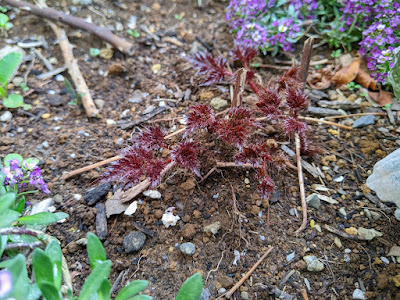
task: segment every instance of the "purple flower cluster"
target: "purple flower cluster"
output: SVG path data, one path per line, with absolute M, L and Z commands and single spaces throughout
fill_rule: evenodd
M 236 40 L 238 42 L 253 47 L 258 47 L 266 52 L 270 51 L 276 54 L 280 48 L 286 51 L 294 51 L 293 45 L 304 32 L 305 19 L 311 19 L 315 18 L 314 12 L 318 5 L 316 0 L 289 0 L 283 7 L 281 1 L 271 0 L 231 0 L 226 12 L 226 20 L 229 21 L 232 31 L 237 33 Z
M 362 30 L 363 39 L 360 43 L 360 54 L 366 58 L 367 65 L 373 76 L 377 81 L 385 82 L 389 70 L 394 64 L 394 59 L 393 50 L 399 45 L 400 35 L 400 4 L 398 0 L 347 0 L 343 9 L 344 14 L 343 19 L 347 26 L 352 26 L 353 23 Z
M 42 170 L 38 167 L 36 165 L 31 167 L 24 161 L 22 164 L 18 159 L 14 159 L 9 162 L 9 165 L 11 166 L 2 168 L 1 171 L 5 176 L 4 185 L 12 186 L 16 185 L 20 188 L 24 187 L 28 183 L 36 188 L 40 191 L 48 195 L 50 192 L 47 185 L 42 177 Z
M 2 298 L 6 296 L 11 292 L 12 288 L 12 276 L 10 272 L 6 269 L 4 269 L 0 271 L 0 298 Z

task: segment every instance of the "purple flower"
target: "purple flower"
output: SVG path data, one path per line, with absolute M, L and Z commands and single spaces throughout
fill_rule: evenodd
M 0 271 L 0 298 L 2 298 L 6 296 L 12 289 L 12 276 L 10 272 L 6 269 L 4 269 Z
M 33 171 L 30 172 L 29 177 L 29 184 L 36 186 L 39 190 L 40 191 L 46 194 L 49 194 L 50 192 L 47 186 L 47 185 L 42 177 L 42 171 L 40 168 L 36 167 L 35 167 Z

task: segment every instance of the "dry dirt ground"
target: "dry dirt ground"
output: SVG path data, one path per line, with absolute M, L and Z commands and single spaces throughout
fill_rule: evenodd
M 289 170 L 275 176 L 278 188 L 270 204 L 270 227 L 267 232 L 267 204 L 258 197 L 255 171 L 236 168 L 219 170 L 200 184 L 191 174 L 176 170 L 160 185 L 161 199 L 153 199 L 140 195 L 142 202 L 134 216 L 114 215 L 108 219 L 108 235 L 104 242 L 108 258 L 113 262 L 111 283 L 123 272 L 117 291 L 130 280 L 145 279 L 151 281 L 147 293 L 157 299 L 173 299 L 184 280 L 199 270 L 203 275 L 204 285 L 214 300 L 223 289 L 229 290 L 254 264 L 270 246 L 276 247 L 234 295 L 235 299 L 274 299 L 274 292 L 301 299 L 300 291 L 306 288 L 309 299 L 351 299 L 355 288 L 363 290 L 369 299 L 400 299 L 400 291 L 391 278 L 400 273 L 400 268 L 387 253 L 399 240 L 399 223 L 391 213 L 386 213 L 366 198 L 370 192 L 364 183 L 376 162 L 397 148 L 399 144 L 398 134 L 386 117 L 378 117 L 375 125 L 350 131 L 314 123 L 310 124 L 316 144 L 324 148 L 327 153 L 305 159 L 321 169 L 325 177 L 315 178 L 305 171 L 306 196 L 326 185 L 325 191 L 316 191 L 337 201 L 336 205 L 322 201 L 319 209 L 309 208 L 309 223 L 306 230 L 298 236 L 293 235 L 302 222 L 297 173 Z M 205 50 L 195 37 L 203 39 L 217 53 L 228 54 L 233 42 L 223 15 L 228 1 L 213 1 L 200 9 L 195 1 L 108 1 L 94 0 L 90 6 L 74 4 L 69 0 L 47 2 L 49 6 L 84 18 L 89 17 L 98 24 L 114 27 L 119 21 L 125 28 L 117 34 L 133 41 L 137 47 L 136 54 L 130 58 L 116 51 L 111 59 L 89 56 L 89 48 L 105 48 L 102 41 L 82 31 L 66 27 L 71 42 L 76 46 L 74 52 L 96 103 L 102 105 L 99 118 L 87 118 L 82 107 L 67 104 L 70 100 L 62 80 L 37 80 L 36 75 L 47 71 L 40 60 L 24 63 L 18 72 L 21 76 L 31 67 L 26 83 L 34 92 L 25 97 L 25 102 L 32 104 L 31 111 L 13 110 L 12 122 L 1 123 L 0 156 L 13 152 L 39 158 L 58 210 L 66 212 L 71 216 L 65 223 L 50 227 L 48 231 L 60 240 L 73 275 L 73 283 L 77 292 L 90 271 L 85 247 L 75 243 L 90 231 L 95 232 L 96 207 L 87 205 L 86 201 L 76 195 L 85 195 L 103 169 L 99 168 L 64 181 L 60 179 L 64 173 L 114 156 L 146 122 L 125 131 L 116 125 L 138 119 L 150 105 L 159 106 L 160 98 L 165 98 L 169 108 L 149 120 L 168 119 L 155 123 L 171 133 L 183 127 L 176 118 L 184 116 L 188 106 L 196 102 L 207 103 L 214 97 L 229 99 L 229 86 L 199 87 L 200 80 L 185 58 L 196 49 Z M 44 20 L 21 11 L 16 14 L 8 39 L 27 41 L 44 37 L 49 45 L 49 49 L 40 49 L 46 58 L 57 58 L 56 67 L 63 65 L 63 58 L 52 32 Z M 340 237 L 327 231 L 324 224 L 342 231 L 350 227 L 373 228 L 383 233 L 382 237 L 367 241 L 357 241 Z M 138 228 L 150 234 L 140 252 L 125 254 L 123 247 L 123 236 Z M 181 218 L 177 225 L 166 229 L 160 220 L 165 209 L 172 206 Z M 314 255 L 325 265 L 321 272 L 309 272 L 302 258 L 306 255 Z M 129 37 L 127 24 L 132 16 L 136 16 L 140 38 Z M 189 241 L 197 246 L 193 257 L 184 256 L 179 249 L 180 244 Z M 223 227 L 214 235 L 203 232 L 203 227 L 219 221 Z M 274 69 L 260 68 L 259 72 L 266 81 L 281 72 Z M 117 75 L 107 71 L 118 62 L 125 70 Z M 329 57 L 331 50 L 325 48 L 313 60 Z M 237 211 L 233 209 L 231 183 L 235 191 Z M 140 99 L 138 103 L 128 102 L 136 92 Z M 235 249 L 242 255 L 234 265 Z M 191 92 L 187 100 L 179 101 L 186 91 Z M 262 57 L 264 63 L 273 63 L 270 57 Z M 154 36 L 144 32 L 140 25 L 145 26 Z M 310 228 L 310 220 L 321 227 Z M 344 175 L 344 181 L 334 180 Z M 0 115 L 7 109 L 1 106 Z M 101 202 L 112 195 L 111 191 Z M 178 42 L 172 43 L 166 37 Z

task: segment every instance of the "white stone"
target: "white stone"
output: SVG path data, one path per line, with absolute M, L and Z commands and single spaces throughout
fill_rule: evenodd
M 143 195 L 149 197 L 153 199 L 160 199 L 161 197 L 161 193 L 155 190 L 148 190 L 143 192 Z
M 355 289 L 352 295 L 353 300 L 354 299 L 358 299 L 362 300 L 367 299 L 365 296 L 365 292 L 363 292 L 363 291 L 359 289 Z
M 0 121 L 3 122 L 7 122 L 11 121 L 11 120 L 13 116 L 11 112 L 9 111 L 5 111 L 0 117 Z
M 138 205 L 137 207 L 138 202 L 136 201 L 134 201 L 134 202 L 130 204 L 128 208 L 126 209 L 124 213 L 125 215 L 129 215 L 129 216 L 135 213 L 137 209 Z
M 44 212 L 49 212 L 49 208 L 54 204 L 54 202 L 53 198 L 48 198 L 44 200 L 34 204 L 32 207 L 32 209 L 30 215 L 33 215 L 37 213 Z
M 369 176 L 366 182 L 369 188 L 375 191 L 380 200 L 384 202 L 391 202 L 396 204 L 399 209 L 400 207 L 400 197 L 398 196 L 400 193 L 400 148 L 376 163 L 373 169 L 373 173 Z
M 166 212 L 168 213 L 164 213 L 162 217 L 162 221 L 165 227 L 168 228 L 171 226 L 175 226 L 177 222 L 180 218 L 179 216 L 172 215 L 174 214 L 170 212 Z

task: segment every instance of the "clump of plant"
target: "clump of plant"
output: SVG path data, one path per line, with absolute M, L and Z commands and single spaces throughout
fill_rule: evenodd
M 30 105 L 24 103 L 24 100 L 22 96 L 18 94 L 8 94 L 8 89 L 7 91 L 8 84 L 15 71 L 16 71 L 22 59 L 22 54 L 18 52 L 13 52 L 6 55 L 0 59 L 0 98 L 3 98 L 2 103 L 4 107 L 11 108 L 15 108 L 22 107 L 25 109 L 29 109 Z
M 315 29 L 323 41 L 327 42 L 330 46 L 335 48 L 344 47 L 351 50 L 355 42 L 359 42 L 359 49 L 361 54 L 367 61 L 368 67 L 375 79 L 384 84 L 393 63 L 393 51 L 400 43 L 400 19 L 399 14 L 400 2 L 395 0 L 346 0 L 342 1 L 328 0 L 259 0 L 253 1 L 231 0 L 226 12 L 226 19 L 230 24 L 232 30 L 236 35 L 236 42 L 258 47 L 265 52 L 270 52 L 275 56 L 281 48 L 285 51 L 290 51 L 294 49 L 293 45 L 309 30 L 310 20 L 313 24 Z
M 41 298 L 49 300 L 59 300 L 63 299 L 76 300 L 103 299 L 111 300 L 112 287 L 108 278 L 111 271 L 111 261 L 106 259 L 106 254 L 103 245 L 96 235 L 87 233 L 87 252 L 91 269 L 91 273 L 86 279 L 80 291 L 78 292 L 79 296 L 74 296 L 70 275 L 62 253 L 59 241 L 52 237 L 32 230 L 18 231 L 11 231 L 7 229 L 0 229 L 0 258 L 7 247 L 7 233 L 20 234 L 39 238 L 42 243 L 38 246 L 45 249 L 37 248 L 33 251 L 31 258 L 34 276 L 34 282 L 29 278 L 28 274 L 26 257 L 20 253 L 0 263 L 0 299 L 30 299 L 35 300 Z M 149 282 L 145 280 L 135 280 L 121 289 L 115 298 L 117 300 L 151 300 L 152 296 L 139 294 L 148 287 Z M 199 272 L 185 281 L 175 299 L 180 300 L 200 300 L 202 289 L 202 278 Z
M 111 164 L 107 171 L 100 177 L 99 182 L 115 181 L 129 187 L 140 181 L 144 176 L 149 179 L 152 187 L 159 184 L 164 173 L 175 165 L 179 166 L 192 172 L 200 178 L 205 174 L 204 161 L 207 157 L 217 157 L 222 148 L 228 148 L 230 153 L 229 161 L 214 161 L 217 167 L 231 164 L 233 159 L 234 165 L 245 165 L 253 167 L 257 170 L 260 194 L 264 197 L 268 196 L 274 188 L 275 184 L 271 177 L 274 171 L 284 169 L 289 164 L 286 158 L 281 152 L 276 142 L 272 140 L 262 141 L 256 136 L 256 132 L 263 129 L 262 121 L 270 121 L 281 125 L 284 134 L 289 138 L 298 135 L 301 143 L 301 150 L 303 154 L 314 154 L 317 150 L 310 147 L 307 138 L 307 126 L 300 117 L 300 113 L 308 106 L 308 100 L 301 90 L 302 84 L 297 75 L 297 68 L 290 69 L 273 84 L 267 88 L 257 82 L 255 72 L 250 66 L 250 62 L 258 54 L 256 49 L 244 45 L 237 45 L 231 53 L 232 60 L 241 62 L 244 67 L 233 73 L 227 69 L 227 59 L 221 57 L 215 58 L 209 54 L 203 53 L 196 54 L 191 60 L 194 65 L 205 78 L 203 85 L 211 85 L 219 82 L 225 78 L 235 81 L 235 94 L 231 107 L 225 116 L 218 116 L 208 105 L 198 104 L 191 106 L 187 115 L 187 122 L 183 140 L 175 145 L 165 141 L 165 134 L 160 128 L 154 127 L 147 128 L 133 138 L 132 145 L 120 153 L 121 158 Z M 258 98 L 256 105 L 259 110 L 253 111 L 241 105 L 241 101 L 244 85 L 249 85 Z M 214 147 L 204 147 L 206 136 L 211 136 L 213 140 L 218 140 Z
M 7 31 L 11 29 L 14 25 L 10 22 L 9 23 L 9 18 L 6 14 L 2 13 L 7 11 L 7 9 L 1 6 L 0 7 L 0 32 L 3 35 L 7 36 Z

